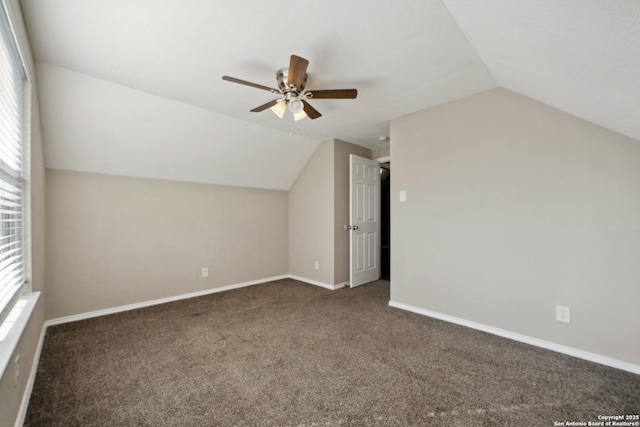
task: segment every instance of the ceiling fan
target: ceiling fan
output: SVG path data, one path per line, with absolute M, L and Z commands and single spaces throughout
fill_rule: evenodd
M 322 115 L 305 100 L 312 99 L 355 99 L 357 95 L 357 89 L 310 90 L 305 91 L 307 76 L 306 70 L 310 61 L 295 55 L 291 55 L 289 68 L 280 69 L 276 74 L 279 89 L 276 89 L 224 75 L 222 79 L 228 81 L 268 91 L 281 97 L 250 110 L 252 112 L 260 112 L 269 108 L 282 119 L 287 109 L 292 112 L 296 121 L 308 117 L 314 120 Z

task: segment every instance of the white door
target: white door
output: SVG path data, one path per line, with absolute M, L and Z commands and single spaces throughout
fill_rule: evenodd
M 350 278 L 350 287 L 355 287 L 379 279 L 380 275 L 380 175 L 378 162 L 353 155 L 350 155 Z

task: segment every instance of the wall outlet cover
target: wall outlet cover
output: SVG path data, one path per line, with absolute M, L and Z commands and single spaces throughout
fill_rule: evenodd
M 570 323 L 570 308 L 566 306 L 562 306 L 558 305 L 556 307 L 556 320 L 561 322 Z

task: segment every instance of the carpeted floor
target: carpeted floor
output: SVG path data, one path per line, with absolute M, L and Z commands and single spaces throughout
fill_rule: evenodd
M 332 291 L 289 279 L 48 328 L 25 426 L 485 426 L 554 426 L 554 422 L 598 421 L 598 415 L 638 414 L 640 410 L 640 376 L 388 307 L 389 283 L 382 281 L 356 288 Z

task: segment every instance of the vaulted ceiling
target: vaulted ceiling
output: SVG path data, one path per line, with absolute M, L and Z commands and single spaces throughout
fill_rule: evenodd
M 390 119 L 499 86 L 533 98 L 574 115 L 640 140 L 640 2 L 633 0 L 590 1 L 580 0 L 402 0 L 391 2 L 351 0 L 245 2 L 222 0 L 116 0 L 22 0 L 23 12 L 36 62 L 47 166 L 57 168 L 126 175 L 280 189 L 288 189 L 319 141 L 337 138 L 368 147 L 377 147 L 381 136 L 388 136 Z M 324 115 L 320 119 L 295 121 L 290 116 L 280 119 L 269 111 L 252 114 L 249 110 L 274 98 L 269 92 L 222 81 L 223 74 L 275 88 L 275 71 L 288 65 L 291 53 L 309 59 L 307 89 L 358 88 L 357 100 L 312 100 L 312 105 Z

